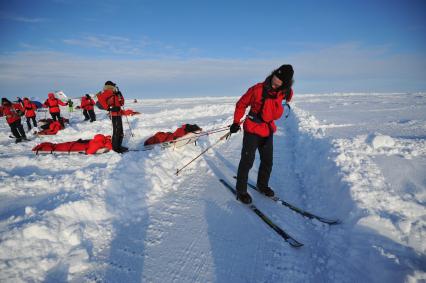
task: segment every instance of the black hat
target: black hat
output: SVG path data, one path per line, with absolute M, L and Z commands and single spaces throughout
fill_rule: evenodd
M 279 79 L 284 82 L 288 82 L 292 80 L 293 79 L 294 71 L 292 65 L 283 65 L 272 73 Z
M 85 94 L 86 98 L 90 99 L 91 98 L 89 94 Z
M 10 101 L 6 98 L 2 98 L 1 100 L 1 104 L 8 103 L 6 104 L 11 105 L 12 104 L 11 101 Z
M 105 85 L 116 86 L 116 84 L 111 81 L 107 81 L 106 83 L 105 81 Z

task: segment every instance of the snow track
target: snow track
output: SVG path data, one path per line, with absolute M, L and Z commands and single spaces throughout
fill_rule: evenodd
M 305 245 L 299 249 L 294 249 L 232 195 L 219 181 L 221 177 L 233 184 L 240 157 L 242 133 L 232 135 L 176 176 L 176 171 L 219 138 L 222 133 L 200 138 L 197 146 L 189 145 L 179 149 L 160 149 L 119 155 L 112 153 L 96 156 L 28 156 L 28 145 L 10 145 L 6 154 L 2 154 L 0 200 L 0 281 L 91 282 L 401 282 L 425 279 L 425 247 L 423 242 L 425 227 L 422 179 L 414 172 L 410 188 L 397 190 L 390 185 L 392 172 L 382 165 L 392 158 L 399 158 L 411 165 L 410 158 L 416 161 L 421 172 L 426 152 L 424 140 L 388 137 L 377 134 L 364 135 L 357 130 L 354 136 L 327 135 L 329 130 L 338 132 L 367 122 L 359 118 L 349 121 L 323 122 L 304 109 L 312 108 L 311 103 L 325 101 L 321 96 L 309 95 L 296 103 L 292 116 L 278 123 L 279 129 L 274 137 L 274 166 L 270 184 L 280 198 L 321 216 L 341 219 L 344 223 L 332 226 L 313 220 L 309 220 L 249 189 L 255 204 L 280 227 Z M 127 136 L 127 144 L 134 148 L 141 147 L 145 139 L 157 131 L 170 131 L 185 123 L 196 123 L 205 129 L 219 128 L 231 124 L 235 98 L 202 99 L 150 100 L 129 107 L 144 114 L 128 118 L 135 137 Z M 109 133 L 109 121 L 101 119 L 93 124 L 75 124 L 52 139 L 59 141 L 87 138 L 96 133 Z M 363 102 L 361 95 L 347 95 L 342 99 L 335 95 L 330 95 L 335 101 L 327 108 L 313 108 L 322 111 L 344 105 L 351 107 Z M 255 184 L 259 162 L 258 157 L 250 173 L 250 181 Z M 0 149 L 5 153 L 6 142 L 0 139 Z M 420 126 L 419 117 L 410 120 Z M 376 95 L 374 99 L 381 101 L 383 95 Z

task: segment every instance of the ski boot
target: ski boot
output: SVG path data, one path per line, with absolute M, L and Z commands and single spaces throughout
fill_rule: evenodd
M 269 187 L 258 187 L 258 189 L 261 193 L 265 195 L 265 196 L 272 197 L 274 196 L 274 191 Z
M 252 199 L 250 195 L 246 192 L 241 192 L 243 193 L 237 192 L 237 197 L 236 195 L 237 200 L 238 200 L 245 204 L 249 204 L 252 203 Z

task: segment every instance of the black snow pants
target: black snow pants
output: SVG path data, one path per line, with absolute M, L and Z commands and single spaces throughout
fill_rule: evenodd
M 111 117 L 113 129 L 112 142 L 112 146 L 114 151 L 119 151 L 121 150 L 121 146 L 123 139 L 124 135 L 123 131 L 122 118 L 121 116 L 113 116 Z
M 90 119 L 90 117 L 88 113 L 88 110 L 85 110 L 84 108 L 83 113 L 84 117 L 85 117 L 84 121 L 86 121 Z
M 93 110 L 88 110 L 88 115 L 90 118 L 90 122 L 92 122 L 96 121 L 96 116 L 94 110 L 92 109 Z
M 20 119 L 10 124 L 9 125 L 11 129 L 11 131 L 14 137 L 18 139 L 25 138 L 26 138 L 26 135 L 23 127 L 21 123 L 21 121 Z
M 268 137 L 264 138 L 252 133 L 244 132 L 242 152 L 241 153 L 241 158 L 238 169 L 237 178 L 236 189 L 238 193 L 243 193 L 247 192 L 247 188 L 248 176 L 250 169 L 252 168 L 255 157 L 256 150 L 260 151 L 259 152 L 260 158 L 260 164 L 258 174 L 257 183 L 257 187 L 260 188 L 268 187 L 270 175 L 271 175 L 273 163 L 273 134 Z
M 36 127 L 37 127 L 36 117 L 35 116 L 33 117 L 26 117 L 26 121 L 28 128 L 28 130 L 31 130 L 32 126 L 31 128 L 31 119 L 35 128 Z

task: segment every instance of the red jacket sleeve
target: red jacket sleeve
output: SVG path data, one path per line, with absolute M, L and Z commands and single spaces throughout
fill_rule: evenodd
M 64 106 L 68 105 L 69 104 L 65 103 L 59 99 L 57 99 L 59 105 Z
M 253 87 L 251 87 L 238 101 L 236 104 L 234 115 L 234 123 L 240 123 L 241 118 L 244 116 L 246 109 L 250 104 L 251 98 L 252 100 L 253 91 Z

